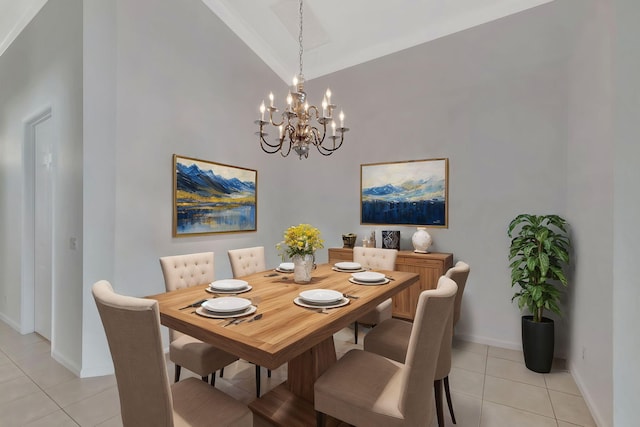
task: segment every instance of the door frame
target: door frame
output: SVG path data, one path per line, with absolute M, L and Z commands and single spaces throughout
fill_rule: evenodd
M 35 149 L 36 127 L 41 123 L 52 118 L 53 110 L 51 106 L 47 106 L 24 121 L 23 162 L 23 203 L 21 271 L 21 311 L 20 332 L 24 334 L 31 333 L 35 331 L 35 223 Z M 52 263 L 52 296 L 55 295 L 55 270 L 56 270 L 54 249 L 55 235 L 55 227 L 52 227 L 52 245 L 51 249 Z M 51 206 L 52 224 L 54 224 L 55 200 L 55 168 L 51 185 Z M 51 340 L 52 344 L 55 337 L 55 308 L 52 302 L 56 299 L 52 297 L 51 320 Z M 52 143 L 52 152 L 53 164 L 56 165 L 56 140 L 54 136 Z

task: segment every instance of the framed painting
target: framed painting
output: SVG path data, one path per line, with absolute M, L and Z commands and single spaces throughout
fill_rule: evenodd
M 255 231 L 257 227 L 257 171 L 249 169 L 180 156 L 173 154 L 173 236 L 178 237 L 207 234 L 220 233 Z
M 407 225 L 448 228 L 448 158 L 435 159 L 417 160 L 398 162 L 367 164 L 361 164 L 361 224 L 386 225 Z

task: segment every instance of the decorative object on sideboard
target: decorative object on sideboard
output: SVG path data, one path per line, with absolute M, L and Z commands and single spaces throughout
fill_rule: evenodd
M 416 160 L 398 162 L 392 162 L 368 164 L 361 164 L 361 224 L 388 225 L 406 225 L 448 228 L 448 158 Z
M 400 250 L 400 231 L 395 230 L 391 231 L 386 231 L 384 230 L 381 232 L 382 236 L 382 248 L 387 249 L 393 249 Z
M 260 119 L 254 122 L 259 125 L 259 132 L 257 132 L 262 150 L 270 154 L 278 152 L 285 158 L 293 149 L 300 159 L 308 157 L 312 145 L 323 155 L 328 156 L 341 147 L 345 134 L 349 129 L 344 126 L 344 114 L 341 110 L 339 116 L 340 124 L 338 128 L 332 114 L 337 105 L 331 104 L 331 92 L 328 88 L 322 102 L 322 111 L 317 107 L 308 103 L 304 89 L 303 62 L 303 2 L 299 0 L 299 74 L 293 78 L 293 86 L 287 97 L 287 105 L 283 111 L 279 123 L 274 120 L 275 113 L 279 111 L 274 105 L 274 93 L 269 93 L 270 106 L 266 107 L 263 101 L 259 108 L 261 115 Z M 269 124 L 279 129 L 279 133 L 273 142 L 269 142 L 264 138 L 269 135 L 264 131 L 264 126 Z M 331 127 L 332 136 L 329 136 L 327 126 Z M 269 113 L 265 121 L 265 111 Z M 313 118 L 317 124 L 312 123 Z M 335 134 L 337 129 L 339 136 Z
M 372 230 L 369 236 L 363 238 L 363 247 L 368 247 L 375 248 L 376 246 L 375 230 Z
M 413 233 L 412 239 L 412 243 L 414 248 L 414 252 L 419 253 L 428 253 L 428 249 L 432 244 L 432 238 L 428 232 L 426 231 L 426 227 L 417 227 L 417 231 Z
M 343 248 L 353 248 L 355 245 L 357 235 L 353 233 L 349 233 L 347 234 L 343 234 L 342 236 L 343 244 Z

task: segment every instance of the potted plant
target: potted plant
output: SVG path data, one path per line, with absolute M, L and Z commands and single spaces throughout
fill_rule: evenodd
M 567 287 L 567 279 L 563 270 L 569 263 L 570 241 L 565 220 L 557 215 L 542 215 L 520 214 L 509 223 L 508 236 L 512 238 L 509 253 L 511 276 L 511 287 L 518 286 L 518 291 L 513 295 L 512 300 L 517 300 L 520 309 L 527 308 L 531 314 L 522 317 L 522 338 L 525 363 L 529 370 L 543 373 L 550 372 L 554 348 L 554 325 L 553 320 L 543 316 L 546 309 L 561 316 L 560 306 L 561 290 L 559 285 Z

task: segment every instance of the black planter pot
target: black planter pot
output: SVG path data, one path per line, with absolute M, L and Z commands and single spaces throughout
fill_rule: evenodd
M 522 316 L 522 339 L 525 362 L 527 368 L 535 372 L 542 373 L 546 373 L 550 372 L 553 360 L 554 350 L 554 323 L 552 319 L 543 317 L 541 322 L 533 322 L 533 316 Z

